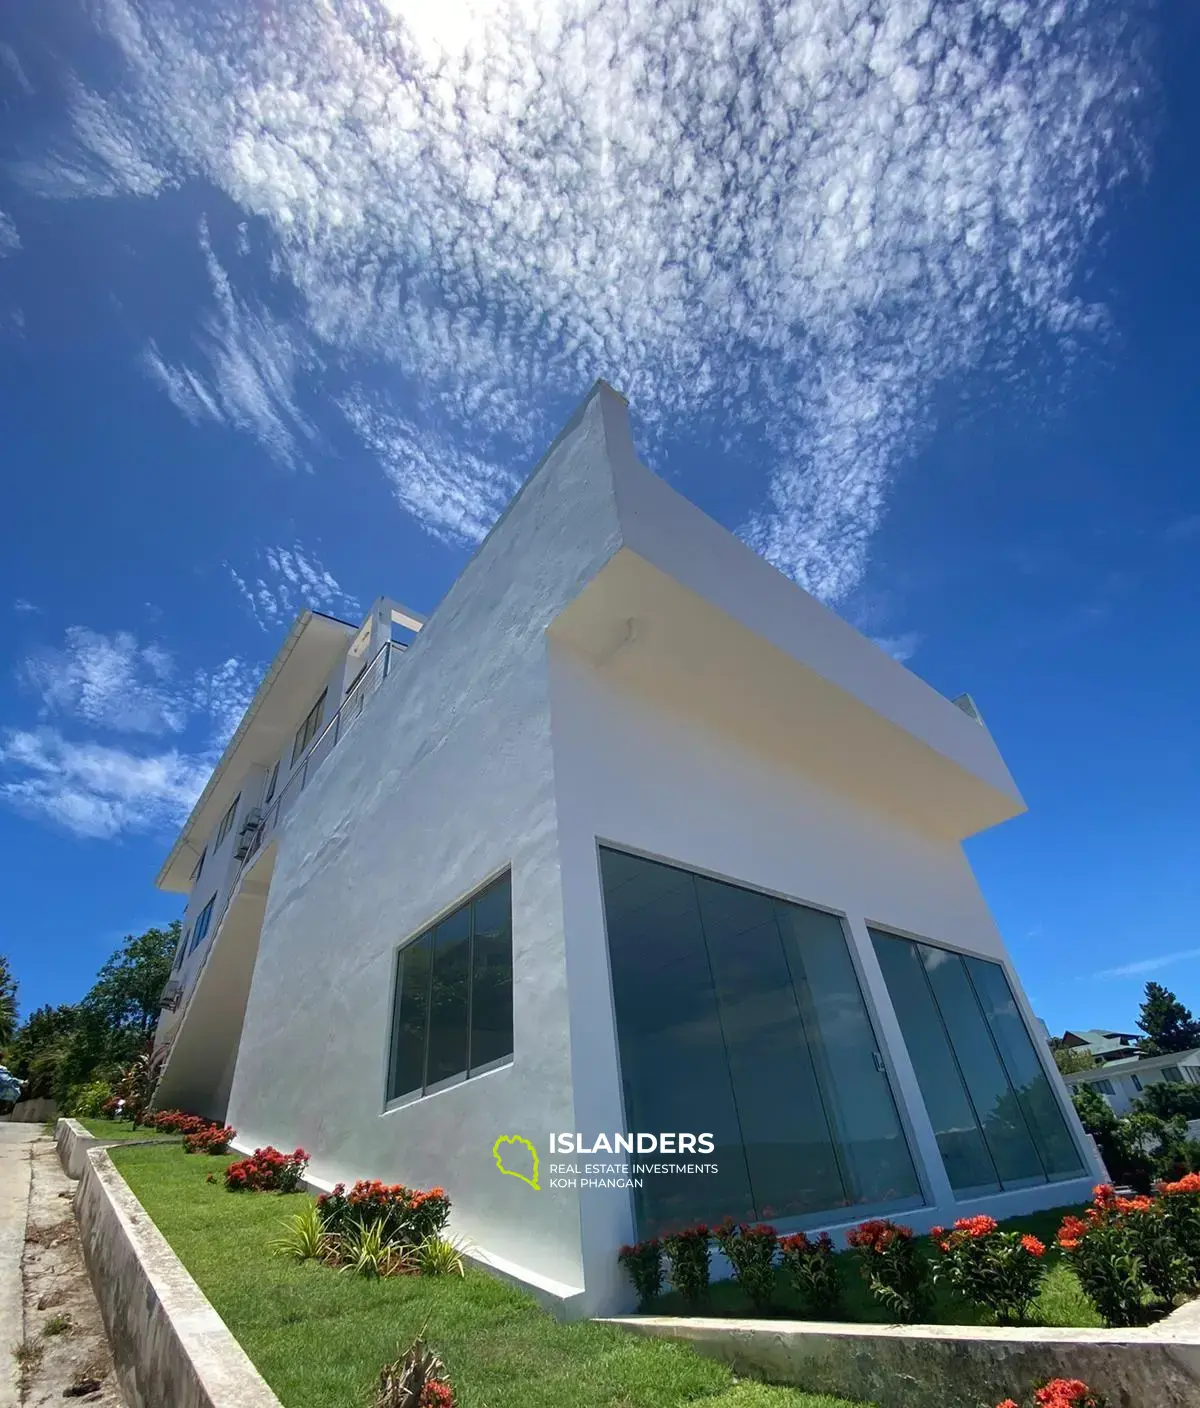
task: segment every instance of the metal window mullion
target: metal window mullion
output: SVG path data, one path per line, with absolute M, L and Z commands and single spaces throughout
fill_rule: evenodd
M 466 1058 L 465 1077 L 469 1079 L 472 1072 L 472 1041 L 474 966 L 474 952 L 476 917 L 476 899 L 472 899 L 469 906 L 469 924 L 467 958 L 467 994 L 468 1000 L 466 1022 Z
M 437 956 L 437 939 L 438 925 L 428 931 L 430 938 L 430 953 L 427 978 L 421 1087 L 422 1098 L 426 1094 L 428 1087 L 428 1061 L 432 1022 L 432 999 L 434 968 Z

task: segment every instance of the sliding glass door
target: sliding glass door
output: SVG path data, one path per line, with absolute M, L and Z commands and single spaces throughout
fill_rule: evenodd
M 904 1209 L 922 1204 L 919 1183 L 839 918 L 672 866 L 602 847 L 601 867 L 627 1126 L 630 1131 L 713 1133 L 718 1174 L 648 1178 L 635 1195 L 640 1237 L 694 1220 L 713 1222 L 725 1217 L 818 1223 L 845 1209 Z
M 1000 964 L 872 930 L 871 936 L 953 1189 L 961 1197 L 1035 1185 L 1083 1175 L 1084 1163 Z

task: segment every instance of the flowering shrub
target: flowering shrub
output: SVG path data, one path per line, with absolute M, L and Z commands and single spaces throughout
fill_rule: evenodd
M 622 1246 L 618 1253 L 618 1262 L 628 1273 L 638 1297 L 639 1309 L 645 1310 L 661 1293 L 663 1281 L 662 1254 L 661 1243 L 656 1239 L 652 1238 L 635 1244 Z
M 213 1122 L 205 1117 L 177 1110 L 158 1111 L 145 1119 L 146 1126 L 168 1133 L 178 1133 L 186 1136 L 211 1126 Z
M 1160 1204 L 1165 1224 L 1173 1240 L 1187 1259 L 1194 1274 L 1200 1274 L 1200 1174 L 1190 1173 L 1177 1180 L 1159 1184 Z
M 911 1229 L 884 1219 L 873 1219 L 860 1224 L 847 1234 L 848 1245 L 859 1252 L 861 1267 L 872 1295 L 886 1307 L 899 1323 L 914 1323 L 927 1316 L 932 1307 L 932 1290 L 928 1265 L 914 1241 Z
M 1000 1322 L 1023 1321 L 1038 1296 L 1045 1273 L 1044 1244 L 1031 1235 L 1000 1231 L 995 1220 L 986 1214 L 957 1220 L 949 1233 L 943 1228 L 932 1228 L 930 1237 L 940 1256 L 934 1278 L 943 1280 L 968 1301 L 992 1311 Z
M 223 1126 L 215 1124 L 208 1124 L 184 1136 L 183 1144 L 186 1153 L 200 1153 L 216 1155 L 228 1152 L 228 1146 L 236 1135 L 236 1130 L 229 1126 Z
M 734 1224 L 732 1220 L 726 1220 L 714 1230 L 713 1235 L 720 1249 L 730 1262 L 736 1280 L 755 1310 L 762 1311 L 769 1307 L 775 1291 L 775 1259 L 778 1246 L 778 1238 L 774 1227 L 764 1224 Z
M 298 1189 L 308 1162 L 308 1156 L 301 1148 L 287 1155 L 269 1146 L 254 1151 L 253 1155 L 232 1164 L 225 1170 L 225 1185 L 230 1191 L 266 1191 L 293 1192 Z
M 817 1318 L 834 1318 L 841 1310 L 841 1289 L 833 1243 L 827 1232 L 812 1240 L 801 1232 L 780 1239 L 781 1264 L 806 1313 Z
M 416 1245 L 442 1234 L 449 1216 L 451 1203 L 444 1189 L 412 1190 L 401 1184 L 385 1185 L 379 1180 L 358 1180 L 348 1193 L 340 1182 L 330 1193 L 318 1197 L 318 1207 L 326 1230 L 335 1235 L 342 1235 L 353 1224 L 368 1226 L 381 1225 L 385 1236 L 408 1244 Z
M 101 1108 L 101 1114 L 104 1118 L 115 1119 L 119 1117 L 123 1109 L 124 1101 L 120 1098 L 115 1096 L 105 1101 Z
M 1061 1222 L 1056 1243 L 1066 1253 L 1084 1291 L 1108 1325 L 1120 1328 L 1148 1324 L 1160 1313 L 1152 1303 L 1156 1298 L 1146 1276 L 1147 1268 L 1140 1251 L 1148 1228 L 1134 1224 L 1132 1217 L 1150 1210 L 1150 1200 L 1143 1197 L 1129 1199 L 1116 1197 L 1111 1185 L 1101 1185 L 1094 1190 L 1094 1199 L 1082 1218 L 1070 1214 Z
M 670 1283 L 690 1307 L 695 1307 L 707 1300 L 710 1277 L 710 1261 L 709 1228 L 704 1224 L 697 1224 L 691 1227 L 665 1235 L 662 1240 L 669 1269 Z
M 1033 1389 L 1031 1396 L 1025 1401 L 1033 1408 L 1105 1408 L 1105 1400 L 1095 1393 L 1081 1380 L 1055 1378 Z M 1009 1398 L 998 1404 L 996 1408 L 1024 1408 L 1016 1400 Z

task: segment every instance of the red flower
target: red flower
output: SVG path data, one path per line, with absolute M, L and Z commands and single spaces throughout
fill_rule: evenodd
M 1057 1242 L 1060 1248 L 1067 1251 L 1074 1250 L 1089 1229 L 1088 1224 L 1076 1216 L 1069 1215 L 1064 1218 L 1057 1235 Z
M 1189 1173 L 1177 1181 L 1160 1183 L 1159 1188 L 1160 1193 L 1167 1195 L 1200 1193 L 1200 1173 Z
M 1046 1249 L 1044 1243 L 1034 1236 L 1030 1234 L 1023 1234 L 1020 1239 L 1021 1246 L 1031 1255 L 1039 1258 L 1043 1256 Z
M 1054 1379 L 1034 1392 L 1034 1401 L 1041 1408 L 1071 1408 L 1089 1395 L 1089 1388 L 1083 1381 L 1077 1380 Z
M 996 1230 L 998 1224 L 994 1218 L 983 1214 L 956 1220 L 954 1224 L 954 1230 L 966 1233 L 969 1237 L 974 1238 L 985 1236 Z
M 998 1408 L 1021 1408 L 1013 1399 L 1009 1398 L 995 1406 Z

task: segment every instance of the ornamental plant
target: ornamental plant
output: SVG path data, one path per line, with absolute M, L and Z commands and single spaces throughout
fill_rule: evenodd
M 898 1323 L 915 1323 L 928 1316 L 932 1308 L 933 1297 L 929 1266 L 914 1240 L 911 1228 L 883 1219 L 873 1219 L 858 1225 L 847 1234 L 848 1245 L 859 1253 L 860 1265 L 872 1296 L 887 1308 Z
M 662 1247 L 657 1238 L 651 1238 L 634 1244 L 622 1246 L 618 1253 L 618 1261 L 628 1274 L 637 1295 L 639 1310 L 646 1311 L 661 1293 L 663 1282 Z
M 218 1125 L 214 1123 L 205 1125 L 201 1128 L 184 1136 L 183 1145 L 186 1153 L 199 1153 L 218 1155 L 228 1152 L 229 1145 L 236 1136 L 236 1130 L 229 1126 Z
M 1149 1324 L 1163 1312 L 1165 1297 L 1151 1285 L 1151 1275 L 1162 1285 L 1173 1274 L 1147 1265 L 1145 1253 L 1155 1228 L 1149 1221 L 1134 1221 L 1139 1215 L 1151 1211 L 1151 1200 L 1141 1197 L 1130 1199 L 1117 1197 L 1111 1185 L 1099 1185 L 1094 1191 L 1093 1201 L 1082 1218 L 1070 1215 L 1063 1219 L 1056 1241 L 1067 1257 L 1084 1291 L 1109 1326 L 1128 1327 Z M 1178 1253 L 1169 1236 L 1170 1248 L 1167 1257 Z M 1166 1238 L 1165 1222 L 1157 1225 Z
M 775 1260 L 778 1247 L 778 1238 L 775 1228 L 766 1224 L 735 1224 L 730 1218 L 714 1229 L 713 1235 L 720 1249 L 730 1262 L 735 1279 L 755 1310 L 761 1312 L 769 1309 L 775 1290 Z
M 936 1226 L 929 1235 L 939 1257 L 934 1272 L 935 1279 L 950 1285 L 959 1295 L 975 1305 L 991 1311 L 1000 1323 L 1023 1322 L 1038 1295 L 1045 1275 L 1045 1245 L 1033 1235 L 1000 1231 L 995 1220 L 985 1214 L 957 1220 L 950 1231 Z
M 1141 1260 L 1143 1278 L 1156 1299 L 1166 1308 L 1195 1285 L 1196 1277 L 1192 1263 L 1175 1238 L 1166 1218 L 1164 1202 L 1142 1195 L 1131 1198 L 1118 1197 L 1110 1185 L 1102 1185 L 1094 1191 L 1094 1206 L 1098 1216 L 1108 1220 L 1123 1232 L 1128 1245 Z
M 1190 1264 L 1194 1275 L 1200 1275 L 1200 1174 L 1190 1173 L 1177 1180 L 1158 1184 L 1160 1204 L 1165 1224 L 1172 1238 Z
M 806 1314 L 815 1318 L 836 1318 L 842 1311 L 842 1296 L 836 1256 L 831 1238 L 826 1232 L 812 1240 L 801 1232 L 780 1238 L 781 1265 Z
M 344 1234 L 354 1222 L 366 1225 L 381 1224 L 387 1238 L 416 1246 L 432 1238 L 440 1237 L 448 1220 L 451 1204 L 444 1189 L 414 1190 L 401 1184 L 385 1185 L 379 1180 L 358 1180 L 347 1194 L 345 1184 L 337 1184 L 331 1192 L 318 1197 L 318 1206 L 327 1231 L 335 1235 Z
M 996 1408 L 1045 1408 L 1106 1408 L 1106 1401 L 1080 1380 L 1053 1378 L 1032 1389 L 1030 1395 L 1019 1403 L 1010 1397 L 1002 1401 Z
M 270 1146 L 254 1150 L 253 1155 L 232 1164 L 225 1170 L 225 1186 L 232 1191 L 275 1191 L 288 1193 L 297 1191 L 308 1163 L 308 1156 L 303 1149 L 296 1149 L 292 1154 L 284 1154 Z
M 689 1308 L 695 1309 L 707 1301 L 710 1281 L 710 1229 L 703 1223 L 679 1231 L 666 1234 L 662 1240 L 671 1285 L 681 1296 Z

